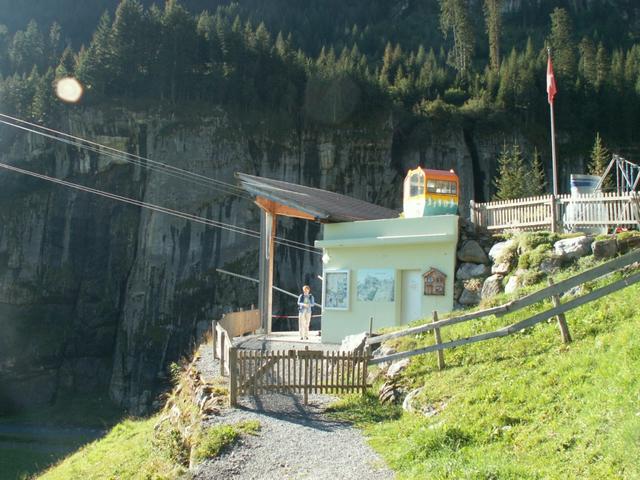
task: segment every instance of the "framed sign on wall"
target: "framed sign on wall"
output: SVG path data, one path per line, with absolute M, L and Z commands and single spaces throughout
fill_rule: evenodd
M 395 270 L 391 269 L 362 269 L 357 271 L 357 300 L 364 302 L 393 302 L 395 294 Z
M 324 272 L 324 309 L 343 310 L 349 310 L 349 296 L 350 274 L 349 270 L 333 270 Z
M 424 295 L 437 295 L 441 296 L 445 295 L 445 290 L 446 274 L 434 268 L 430 268 L 428 271 L 423 274 Z

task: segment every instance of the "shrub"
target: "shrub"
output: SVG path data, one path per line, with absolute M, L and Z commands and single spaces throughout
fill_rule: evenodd
M 518 247 L 521 253 L 536 249 L 538 246 L 545 245 L 551 246 L 560 239 L 558 234 L 550 232 L 524 232 L 517 236 Z
M 551 256 L 551 244 L 543 243 L 537 246 L 532 250 L 526 251 L 520 255 L 518 263 L 518 268 L 526 270 L 538 269 L 539 266 L 543 261 Z
M 194 460 L 199 461 L 217 456 L 223 449 L 237 440 L 239 436 L 239 432 L 231 425 L 219 425 L 209 428 L 203 432 L 198 440 L 194 453 Z

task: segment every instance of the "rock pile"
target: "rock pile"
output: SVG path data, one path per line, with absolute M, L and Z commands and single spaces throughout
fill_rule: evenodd
M 508 240 L 496 242 L 489 234 L 476 234 L 470 224 L 464 222 L 461 226 L 461 236 L 457 253 L 458 266 L 456 272 L 454 295 L 457 308 L 475 305 L 502 292 L 513 293 L 521 286 L 538 281 L 546 275 L 552 274 L 565 265 L 582 257 L 593 254 L 595 260 L 611 259 L 618 254 L 640 246 L 640 235 L 629 233 L 597 239 L 587 235 L 582 235 L 566 238 L 547 232 L 537 232 L 521 233 Z

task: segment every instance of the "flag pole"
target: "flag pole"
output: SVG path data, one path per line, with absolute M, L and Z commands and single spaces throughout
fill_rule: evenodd
M 555 137 L 554 107 L 552 102 L 550 105 L 551 131 L 552 155 L 553 184 L 553 196 L 558 196 L 557 173 L 556 146 Z
M 556 144 L 555 139 L 555 130 L 553 95 L 555 95 L 555 77 L 553 80 L 553 92 L 551 95 L 549 91 L 550 86 L 549 71 L 551 64 L 551 50 L 548 46 L 548 59 L 547 86 L 549 97 L 550 110 L 551 130 L 552 158 L 553 196 L 558 196 L 557 173 Z M 553 73 L 551 70 L 551 75 L 553 77 Z

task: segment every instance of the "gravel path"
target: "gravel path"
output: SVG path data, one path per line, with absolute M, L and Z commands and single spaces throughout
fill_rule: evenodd
M 386 467 L 381 459 L 366 443 L 360 431 L 349 424 L 332 419 L 324 413 L 326 406 L 335 398 L 324 395 L 309 395 L 309 405 L 303 405 L 301 398 L 294 395 L 273 394 L 252 398 L 240 398 L 240 408 L 223 410 L 222 414 L 212 419 L 211 423 L 234 423 L 246 420 L 259 420 L 262 429 L 257 436 L 243 436 L 240 442 L 227 452 L 198 466 L 194 474 L 194 479 L 202 480 L 225 479 L 267 480 L 304 479 L 314 480 L 335 479 L 339 480 L 360 479 L 394 479 L 393 472 Z M 202 346 L 199 367 L 205 376 L 216 375 L 220 367 L 212 358 L 210 345 Z

